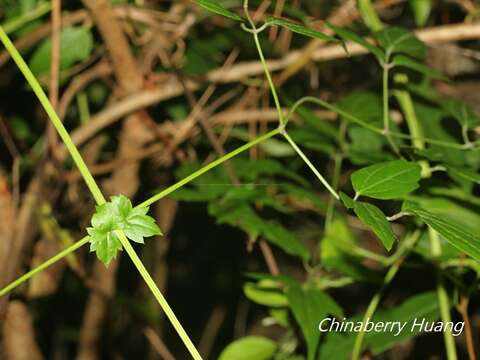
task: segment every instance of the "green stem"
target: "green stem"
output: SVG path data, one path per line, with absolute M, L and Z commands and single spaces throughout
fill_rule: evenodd
M 259 57 L 263 67 L 272 95 L 278 113 L 280 125 L 285 126 L 285 121 L 278 95 L 265 59 L 263 52 L 258 35 L 261 30 L 257 29 L 249 13 L 248 8 L 248 0 L 244 0 L 243 6 L 246 17 L 251 27 L 251 33 L 252 33 Z
M 339 200 L 339 196 L 337 193 L 324 178 L 303 152 L 288 134 L 287 132 L 283 131 L 282 130 L 282 134 L 290 144 L 292 147 L 297 153 L 304 161 L 321 182 L 334 197 L 338 200 Z
M 363 127 L 375 133 L 385 136 L 384 129 L 378 128 L 333 105 L 327 102 L 317 98 L 309 96 L 299 99 L 291 108 L 287 117 L 287 121 L 296 110 L 299 107 L 305 103 L 314 103 L 332 111 L 344 117 L 344 119 Z M 422 140 L 428 143 L 454 149 L 465 150 L 466 148 L 464 144 L 455 143 L 424 137 Z M 390 131 L 390 135 L 397 138 L 411 140 L 416 140 L 417 138 L 407 134 L 399 133 Z
M 374 295 L 369 304 L 363 318 L 363 323 L 372 318 L 380 302 L 382 296 L 385 290 L 392 281 L 408 253 L 420 236 L 420 231 L 417 230 L 405 238 L 398 250 L 389 260 L 394 260 L 394 262 L 386 273 L 382 286 L 378 292 Z M 351 360 L 359 360 L 360 358 L 363 346 L 363 342 L 366 335 L 365 331 L 360 331 L 355 340 L 352 352 Z
M 386 57 L 386 63 L 382 64 L 383 70 L 383 92 L 382 90 L 383 96 L 383 121 L 384 127 L 383 132 L 392 149 L 393 149 L 396 154 L 399 154 L 399 150 L 395 143 L 391 137 L 390 127 L 389 104 L 389 85 L 388 87 L 390 63 L 388 65 L 389 55 L 387 52 Z
M 188 176 L 171 186 L 165 189 L 141 203 L 137 206 L 149 206 L 155 202 L 163 198 L 176 190 L 189 182 L 202 175 L 211 169 L 219 165 L 242 152 L 280 133 L 280 128 L 277 128 L 249 142 L 227 154 L 212 162 Z
M 442 273 L 438 270 L 437 279 L 437 295 L 440 311 L 440 315 L 441 319 L 444 324 L 451 322 L 450 309 L 448 295 L 446 290 Z M 447 357 L 448 360 L 457 360 L 457 355 L 456 350 L 455 343 L 452 332 L 450 330 L 446 329 L 443 333 L 444 340 Z M 429 229 L 429 236 L 430 240 L 431 252 L 433 257 L 437 258 L 441 255 L 442 251 L 439 236 L 437 232 L 430 228 Z
M 381 289 L 374 295 L 369 304 L 363 318 L 363 323 L 372 318 L 380 302 L 382 296 L 386 288 L 391 282 L 398 271 L 401 265 L 401 261 L 399 261 L 390 267 L 386 275 Z M 351 359 L 354 360 L 359 360 L 360 358 L 363 346 L 363 342 L 367 332 L 362 331 L 357 334 L 354 344 Z
M 39 265 L 27 273 L 26 273 L 0 290 L 0 297 L 4 296 L 9 292 L 29 279 L 38 273 L 44 270 L 48 267 L 67 256 L 89 242 L 89 238 L 90 237 L 86 236 L 72 245 L 57 254 L 43 263 Z
M 423 130 L 415 112 L 413 102 L 408 92 L 401 90 L 396 90 L 396 96 L 404 114 L 410 133 L 416 137 L 412 144 L 416 149 L 425 149 L 425 142 L 423 139 Z M 437 278 L 437 296 L 440 309 L 441 320 L 446 323 L 451 321 L 448 295 L 445 288 L 442 272 L 438 271 Z M 448 360 L 457 360 L 456 349 L 452 332 L 447 330 L 443 332 L 445 346 Z M 429 227 L 429 236 L 432 256 L 437 259 L 442 252 L 439 236 L 437 232 Z M 408 84 L 408 77 L 403 74 L 398 74 L 394 80 L 398 83 L 404 85 Z M 420 162 L 423 170 L 422 173 L 431 174 L 430 165 L 426 162 Z
M 67 131 L 58 116 L 42 88 L 24 60 L 7 35 L 2 27 L 0 25 L 0 39 L 20 70 L 23 74 L 46 112 L 57 131 L 72 157 L 72 158 L 85 181 L 90 191 L 98 204 L 103 204 L 105 199 L 94 179 Z
M 193 359 L 198 360 L 202 360 L 201 356 L 184 329 L 171 308 L 140 259 L 134 250 L 126 236 L 122 231 L 115 231 L 116 234 L 120 240 L 124 249 L 127 253 L 148 287 L 160 305 L 190 353 Z
M 425 144 L 423 130 L 420 124 L 416 115 L 412 100 L 409 92 L 404 90 L 395 90 L 394 94 L 404 114 L 405 118 L 409 131 L 412 136 L 412 144 L 415 148 L 420 149 L 425 149 Z M 408 79 L 405 74 L 397 74 L 394 79 L 396 83 L 404 85 L 408 83 Z
M 38 18 L 48 13 L 51 9 L 51 3 L 47 2 L 48 3 L 43 3 L 39 4 L 36 8 L 24 14 L 13 19 L 8 21 L 1 25 L 6 33 L 9 34 L 19 29 L 23 26 L 29 22 Z

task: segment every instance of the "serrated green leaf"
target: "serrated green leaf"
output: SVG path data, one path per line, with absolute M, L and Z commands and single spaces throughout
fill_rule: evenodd
M 362 195 L 378 199 L 390 199 L 401 198 L 419 187 L 418 183 L 421 178 L 421 167 L 416 163 L 403 160 L 396 160 L 375 164 L 361 169 L 354 172 L 351 177 L 352 184 L 357 197 Z
M 67 69 L 77 62 L 86 60 L 90 55 L 93 50 L 93 37 L 89 28 L 85 27 L 66 27 L 61 31 L 60 40 L 60 69 L 62 70 Z M 37 48 L 30 59 L 29 66 L 35 76 L 39 76 L 49 72 L 51 59 L 51 50 L 52 44 L 51 39 L 47 39 Z
M 270 360 L 277 350 L 278 346 L 275 342 L 267 338 L 258 336 L 248 336 L 237 340 L 228 345 L 221 353 L 218 360 Z
M 331 36 L 325 34 L 321 32 L 296 23 L 272 16 L 268 16 L 266 20 L 268 24 L 280 26 L 288 29 L 293 32 L 313 38 L 315 38 L 326 41 L 334 42 L 338 42 L 338 40 Z
M 318 329 L 319 322 L 328 314 L 332 314 L 339 317 L 343 316 L 343 311 L 335 302 L 332 298 L 322 291 L 317 289 L 304 289 L 298 284 L 293 286 L 289 286 L 286 292 L 290 307 L 298 324 L 299 324 L 305 339 L 307 346 L 308 360 L 313 360 L 315 356 L 320 336 Z
M 462 168 L 448 165 L 445 165 L 447 170 L 447 173 L 452 176 L 461 178 L 462 179 L 479 184 L 480 184 L 480 174 L 476 171 L 471 170 L 466 168 Z
M 384 61 L 385 57 L 384 51 L 380 48 L 368 42 L 354 32 L 353 31 L 335 26 L 327 22 L 326 25 L 331 29 L 344 40 L 351 41 L 356 43 L 367 49 L 370 53 L 374 54 L 378 59 Z
M 122 195 L 111 197 L 111 201 L 96 207 L 96 211 L 91 220 L 92 227 L 87 228 L 91 244 L 90 250 L 96 252 L 98 258 L 106 265 L 115 257 L 118 251 L 122 249 L 121 243 L 114 232 L 119 230 L 124 232 L 125 236 L 132 241 L 140 243 L 144 243 L 144 237 L 156 235 L 161 235 L 160 229 L 156 224 L 154 219 L 147 215 L 148 207 L 139 207 L 133 208 L 129 199 Z
M 390 54 L 399 53 L 403 53 L 418 58 L 423 59 L 426 55 L 427 49 L 424 43 L 417 38 L 414 33 L 402 28 L 396 27 L 390 27 L 378 32 L 374 35 L 383 49 Z
M 243 22 L 246 20 L 244 18 L 232 12 L 220 5 L 217 1 L 207 0 L 196 0 L 197 4 L 209 11 L 233 20 L 241 22 Z
M 87 228 L 87 232 L 90 237 L 90 252 L 96 252 L 98 259 L 107 265 L 117 256 L 118 251 L 122 250 L 122 246 L 120 241 L 111 229 L 107 227 L 98 227 L 96 228 Z
M 377 207 L 371 204 L 352 200 L 352 199 L 342 192 L 341 191 L 340 197 L 345 206 L 350 209 L 353 209 L 355 213 L 364 224 L 371 228 L 374 233 L 378 236 L 387 250 L 390 250 L 396 239 L 389 222 L 383 212 Z
M 447 80 L 446 76 L 445 76 L 438 71 L 407 56 L 402 54 L 396 54 L 393 59 L 393 63 L 397 66 L 402 66 L 416 71 L 428 77 L 436 79 Z
M 476 234 L 471 233 L 463 226 L 446 218 L 442 218 L 430 212 L 425 210 L 415 203 L 411 201 L 405 201 L 402 207 L 402 211 L 417 216 L 430 227 L 436 231 L 456 248 L 480 262 L 480 237 Z

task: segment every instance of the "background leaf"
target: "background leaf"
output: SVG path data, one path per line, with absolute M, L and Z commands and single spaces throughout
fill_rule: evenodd
M 438 216 L 423 209 L 413 202 L 409 201 L 405 201 L 402 207 L 402 211 L 418 216 L 423 221 L 429 226 L 441 235 L 455 247 L 464 253 L 470 256 L 480 262 L 480 237 L 476 234 L 470 232 L 460 225 L 452 221 Z
M 277 344 L 268 338 L 257 336 L 248 336 L 233 342 L 227 346 L 219 356 L 219 360 L 271 360 L 277 349 Z
M 318 324 L 326 315 L 331 314 L 335 315 L 339 317 L 343 316 L 343 311 L 328 295 L 321 291 L 316 289 L 304 289 L 299 285 L 288 287 L 287 292 L 288 301 L 296 320 L 299 324 L 301 328 L 307 344 L 308 354 L 308 360 L 314 360 L 317 347 L 320 337 L 320 333 L 318 329 Z
M 90 55 L 93 50 L 93 38 L 90 29 L 86 27 L 67 27 L 61 30 L 60 41 L 61 41 L 60 50 L 60 69 L 64 70 L 67 69 L 77 62 L 86 60 Z M 30 59 L 29 66 L 35 76 L 43 75 L 49 72 L 51 59 L 51 39 L 47 39 L 39 45 Z
M 338 42 L 338 40 L 333 37 L 311 28 L 298 24 L 280 18 L 269 16 L 265 19 L 268 24 L 280 26 L 290 30 L 291 31 L 299 34 L 329 42 Z
M 227 18 L 229 18 L 236 21 L 243 22 L 246 20 L 242 17 L 234 13 L 222 6 L 216 1 L 208 0 L 196 0 L 197 4 L 209 11 Z
M 405 29 L 398 27 L 389 27 L 376 33 L 375 36 L 382 48 L 387 52 L 392 54 L 397 53 L 403 53 L 421 59 L 425 58 L 427 50 L 425 44 L 416 37 L 414 33 Z

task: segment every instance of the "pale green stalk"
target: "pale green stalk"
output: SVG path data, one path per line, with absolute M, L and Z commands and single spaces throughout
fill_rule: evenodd
M 0 290 L 0 297 L 4 296 L 9 292 L 29 279 L 38 273 L 44 270 L 55 263 L 89 242 L 89 237 L 87 236 L 76 242 L 67 248 L 55 255 L 51 258 L 36 267 L 27 273 L 23 275 Z
M 279 118 L 279 125 L 282 134 L 287 140 L 300 157 L 304 160 L 307 165 L 313 172 L 321 182 L 336 199 L 339 200 L 339 196 L 324 178 L 308 158 L 286 132 L 286 123 L 278 97 L 277 92 L 263 54 L 260 42 L 258 36 L 260 30 L 256 28 L 248 10 L 248 0 L 244 0 L 243 6 L 244 8 L 244 12 L 251 27 L 250 29 L 244 27 L 244 29 L 252 33 L 254 38 L 254 40 L 260 59 L 264 69 L 265 75 L 269 84 Z
M 400 267 L 402 261 L 399 261 L 390 267 L 386 275 L 381 289 L 374 295 L 369 304 L 363 317 L 362 321 L 364 324 L 367 320 L 371 320 L 379 304 L 384 291 L 394 278 Z M 362 352 L 363 344 L 364 339 L 366 335 L 366 331 L 360 331 L 355 339 L 351 359 L 354 360 L 359 360 Z
M 128 239 L 122 231 L 115 231 L 123 247 L 138 270 L 146 284 L 158 302 L 180 337 L 184 342 L 184 343 L 194 360 L 202 360 L 202 358 L 195 346 L 192 342 L 171 308 L 140 259 L 134 250 Z
M 36 8 L 26 13 L 7 21 L 1 25 L 6 33 L 9 34 L 19 29 L 29 22 L 36 19 L 41 17 L 46 14 L 51 10 L 51 3 L 50 2 L 44 3 L 39 4 Z
M 320 181 L 334 197 L 338 200 L 339 200 L 339 196 L 335 190 L 333 189 L 307 157 L 288 134 L 288 133 L 284 131 L 283 136 L 285 137 L 292 147 L 297 153 L 304 161 L 307 165 L 317 177 Z
M 333 105 L 327 102 L 317 98 L 309 96 L 307 96 L 298 100 L 291 108 L 287 117 L 287 121 L 296 110 L 297 108 L 305 103 L 314 103 L 332 111 L 344 117 L 348 121 L 363 127 L 375 133 L 386 136 L 385 135 L 384 129 L 378 128 Z M 465 145 L 425 137 L 421 140 L 428 143 L 454 149 L 464 150 L 466 149 Z M 397 138 L 405 139 L 414 141 L 419 138 L 407 134 L 399 133 L 390 131 L 390 135 Z
M 278 113 L 280 126 L 285 126 L 285 121 L 276 89 L 274 84 L 264 56 L 259 39 L 258 34 L 260 31 L 256 28 L 255 24 L 250 16 L 248 9 L 248 0 L 244 0 L 243 6 L 246 17 L 252 29 L 245 29 L 252 33 L 259 57 L 263 67 L 272 95 Z
M 396 253 L 389 258 L 388 261 L 394 261 L 385 275 L 383 283 L 381 288 L 372 298 L 367 308 L 362 321 L 364 323 L 368 320 L 372 319 L 380 302 L 382 296 L 385 290 L 392 281 L 408 253 L 420 236 L 420 231 L 417 230 L 406 237 L 399 248 Z M 364 339 L 366 334 L 363 330 L 360 331 L 355 339 L 351 359 L 354 360 L 359 360 L 362 352 Z
M 438 270 L 437 277 L 437 295 L 440 311 L 440 318 L 444 324 L 451 322 L 450 308 L 448 295 L 446 290 L 442 273 Z M 458 360 L 455 344 L 455 341 L 451 330 L 447 328 L 443 333 L 445 348 L 448 360 Z M 432 256 L 435 258 L 441 257 L 442 249 L 438 233 L 429 227 L 429 236 Z
M 233 157 L 250 148 L 280 133 L 280 129 L 277 128 L 251 141 L 236 149 L 231 152 L 224 155 L 220 158 L 212 162 L 200 169 L 183 179 L 171 186 L 151 197 L 137 206 L 148 206 L 162 198 L 168 195 L 189 182 L 200 176 L 211 169 L 219 165 Z
M 84 161 L 58 116 L 41 86 L 38 82 L 26 63 L 7 35 L 2 27 L 0 25 L 0 39 L 20 70 L 23 74 L 46 112 L 57 131 L 72 157 L 72 158 L 85 181 L 90 191 L 98 204 L 103 204 L 105 199 Z
M 385 63 L 382 63 L 383 72 L 383 76 L 382 80 L 383 88 L 382 92 L 383 96 L 383 121 L 384 127 L 383 132 L 387 139 L 391 147 L 397 155 L 399 154 L 399 150 L 395 143 L 391 137 L 390 125 L 389 106 L 389 88 L 388 84 L 389 78 L 389 71 L 392 65 L 388 63 L 390 58 L 390 54 L 387 50 Z

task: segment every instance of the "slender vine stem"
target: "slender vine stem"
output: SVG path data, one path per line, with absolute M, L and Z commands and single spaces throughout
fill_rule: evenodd
M 39 18 L 46 14 L 50 11 L 52 6 L 50 2 L 44 2 L 46 3 L 41 3 L 34 9 L 11 20 L 6 22 L 1 25 L 6 33 L 9 34 L 19 29 L 26 24 L 31 21 Z
M 278 114 L 279 118 L 279 122 L 281 126 L 285 125 L 284 117 L 278 95 L 265 59 L 263 52 L 258 35 L 262 31 L 264 27 L 257 29 L 254 22 L 249 13 L 248 6 L 249 0 L 244 0 L 243 5 L 245 15 L 251 27 L 251 33 L 252 33 L 259 57 L 263 67 L 270 89 Z
M 194 360 L 201 360 L 203 359 L 194 345 L 173 311 L 157 286 L 146 268 L 128 240 L 122 231 L 115 231 L 123 247 L 138 270 L 143 279 L 170 321 L 187 348 Z
M 146 200 L 137 206 L 148 206 L 173 192 L 179 188 L 210 170 L 215 167 L 246 150 L 276 135 L 280 133 L 280 128 L 277 128 L 251 141 L 228 153 L 216 160 L 208 164 L 195 172 L 169 187 L 161 191 L 155 195 Z
M 444 324 L 451 322 L 450 309 L 448 294 L 445 287 L 444 280 L 442 273 L 438 270 L 437 279 L 437 295 L 440 311 L 440 315 L 441 319 Z M 447 357 L 448 360 L 457 360 L 457 356 L 454 339 L 451 330 L 447 329 L 443 332 L 444 341 Z M 432 256 L 436 258 L 440 256 L 442 252 L 441 244 L 438 233 L 429 227 L 429 236 Z
M 72 158 L 85 181 L 94 198 L 99 205 L 105 203 L 105 199 L 78 150 L 50 102 L 47 96 L 28 66 L 3 29 L 0 25 L 0 39 L 31 87 L 50 119 L 72 157 Z
M 90 237 L 86 236 L 60 252 L 41 264 L 36 267 L 27 273 L 21 276 L 0 290 L 0 297 L 5 295 L 12 290 L 28 280 L 32 277 L 70 254 L 89 242 L 89 238 Z
M 389 71 L 392 65 L 388 63 L 390 55 L 387 51 L 386 58 L 386 62 L 382 63 L 383 73 L 382 85 L 383 91 L 382 89 L 383 107 L 383 123 L 384 127 L 383 132 L 388 142 L 393 150 L 398 156 L 399 150 L 397 146 L 393 140 L 391 136 L 390 128 L 389 101 L 389 88 L 388 84 L 389 80 Z
M 380 302 L 382 296 L 386 288 L 391 282 L 397 273 L 403 260 L 401 259 L 390 267 L 384 279 L 383 284 L 380 290 L 374 295 L 369 304 L 362 319 L 363 323 L 372 318 Z M 364 339 L 366 335 L 366 331 L 360 331 L 357 336 L 354 343 L 351 359 L 354 360 L 359 360 L 361 355 Z
M 301 158 L 302 158 L 307 165 L 317 177 L 320 181 L 334 197 L 338 200 L 340 199 L 339 195 L 338 194 L 330 185 L 320 173 L 294 141 L 288 134 L 286 131 L 283 131 L 282 134 Z
M 410 94 L 405 91 L 397 90 L 396 95 L 405 116 L 409 131 L 417 137 L 413 142 L 414 147 L 418 149 L 425 149 L 425 142 L 423 139 L 423 130 L 417 118 Z M 440 311 L 441 318 L 444 323 L 451 322 L 449 299 L 445 287 L 443 274 L 438 270 L 437 279 L 437 295 Z M 457 356 L 454 339 L 451 331 L 447 330 L 443 332 L 445 346 L 448 360 L 457 360 Z M 432 256 L 436 258 L 441 255 L 442 249 L 438 233 L 429 226 L 429 236 Z M 408 78 L 404 74 L 399 74 L 395 80 L 403 85 L 408 82 Z M 423 161 L 419 164 L 430 173 L 430 166 L 427 161 Z
M 394 261 L 386 273 L 382 286 L 372 298 L 367 308 L 362 321 L 364 323 L 373 317 L 384 292 L 395 276 L 400 268 L 408 253 L 420 236 L 420 231 L 417 230 L 406 237 L 402 243 L 402 245 L 393 256 L 389 258 L 390 261 Z M 360 331 L 355 339 L 351 359 L 354 360 L 359 360 L 362 352 L 364 339 L 366 335 L 366 331 Z
M 386 136 L 384 130 L 368 123 L 345 111 L 323 100 L 310 96 L 306 96 L 295 102 L 288 113 L 287 120 L 295 113 L 297 108 L 306 103 L 314 103 L 334 112 L 344 117 L 348 121 L 356 124 L 378 134 Z M 454 149 L 465 150 L 468 148 L 463 144 L 454 143 L 425 137 L 424 136 L 423 141 L 431 144 Z M 407 134 L 394 132 L 390 131 L 390 135 L 393 137 L 410 140 L 414 140 L 418 138 Z

